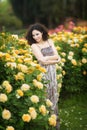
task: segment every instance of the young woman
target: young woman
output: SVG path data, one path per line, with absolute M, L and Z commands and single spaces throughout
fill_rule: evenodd
M 60 62 L 60 56 L 59 56 L 52 40 L 50 39 L 49 38 L 48 32 L 46 27 L 43 25 L 39 23 L 34 23 L 36 24 L 30 25 L 30 26 L 27 33 L 26 38 L 27 39 L 29 44 L 30 44 L 34 55 L 38 61 L 40 65 L 46 69 L 47 73 L 45 75 L 45 79 L 50 81 L 47 85 L 47 98 L 48 98 L 52 101 L 53 105 L 52 109 L 57 116 L 58 114 L 58 93 L 57 89 L 58 87 L 56 77 L 56 63 Z M 56 129 L 58 130 L 58 128 Z

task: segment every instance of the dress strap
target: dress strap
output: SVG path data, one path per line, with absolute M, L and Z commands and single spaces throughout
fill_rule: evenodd
M 38 45 L 37 45 L 39 48 L 41 51 L 41 47 Z
M 37 44 L 35 44 L 39 47 L 40 51 L 42 48 Z M 47 42 L 50 48 L 50 46 L 51 46 L 48 40 L 47 41 Z
M 47 41 L 49 45 L 50 46 L 51 46 L 49 42 L 49 40 L 47 40 Z

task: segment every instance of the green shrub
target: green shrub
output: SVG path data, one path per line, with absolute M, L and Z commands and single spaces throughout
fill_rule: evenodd
M 9 28 L 12 29 L 20 29 L 22 27 L 22 23 L 20 19 L 16 17 L 13 11 L 11 6 L 8 1 L 4 1 L 0 3 L 0 28 L 3 29 L 3 27 L 7 29 Z
M 8 30 L 8 28 L 13 29 L 18 29 L 22 28 L 22 23 L 18 18 L 14 16 L 4 15 L 3 18 L 0 19 L 0 26 L 3 27 L 7 28 Z
M 80 32 L 79 30 L 79 33 L 73 32 L 75 33 L 63 32 L 59 32 L 58 34 L 50 36 L 52 37 L 54 41 L 59 54 L 60 54 L 61 58 L 63 71 L 65 72 L 62 78 L 63 78 L 62 86 L 62 90 L 63 92 L 65 91 L 73 93 L 78 92 L 78 93 L 86 90 L 87 88 L 87 80 L 86 82 L 87 74 L 87 33 L 86 33 L 87 31 L 86 30 L 84 34 L 83 35 L 82 31 Z M 86 29 L 87 30 L 85 27 L 84 29 L 83 27 L 83 32 Z
M 32 53 L 30 47 L 25 39 L 20 39 L 19 40 L 18 35 L 14 35 L 7 33 L 2 32 L 4 33 L 0 33 L 0 82 L 0 130 L 7 130 L 11 129 L 12 130 L 29 130 L 27 129 L 34 130 L 32 129 L 39 130 L 54 130 L 56 125 L 56 115 L 54 114 L 53 113 L 51 109 L 52 103 L 50 100 L 46 99 L 46 81 L 42 78 L 43 72 L 47 71 L 39 65 L 36 61 L 33 61 L 33 58 Z

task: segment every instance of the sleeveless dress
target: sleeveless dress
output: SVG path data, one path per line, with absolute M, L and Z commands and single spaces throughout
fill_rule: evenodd
M 57 88 L 58 88 L 56 76 L 56 65 L 55 64 L 52 64 L 48 65 L 40 65 L 46 69 L 47 73 L 45 74 L 44 75 L 45 80 L 48 80 L 50 82 L 46 85 L 47 87 L 47 98 L 50 99 L 53 104 L 52 109 L 57 116 L 58 114 L 58 93 Z M 53 47 L 49 45 L 49 47 L 43 48 L 41 50 L 41 54 L 42 52 L 43 56 L 50 56 L 54 55 L 54 53 L 52 48 Z

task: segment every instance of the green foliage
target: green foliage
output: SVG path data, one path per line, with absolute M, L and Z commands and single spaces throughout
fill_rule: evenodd
M 54 130 L 54 128 L 56 121 L 56 115 L 51 114 L 52 110 L 51 109 L 51 105 L 52 105 L 51 101 L 46 99 L 46 85 L 45 81 L 42 77 L 43 72 L 47 71 L 43 68 L 37 63 L 33 61 L 33 58 L 32 53 L 30 47 L 25 39 L 19 39 L 17 35 L 13 35 L 9 33 L 3 33 L 5 32 L 1 33 L 0 34 L 0 82 L 0 130 L 10 130 L 8 129 L 17 130 L 26 130 L 31 129 L 31 130 L 35 129 L 35 130 L 39 129 L 46 130 L 50 130 L 48 129 Z M 49 120 L 50 118 L 53 123 L 51 125 Z M 46 103 L 49 102 L 48 104 Z
M 49 0 L 45 1 L 41 0 L 40 1 L 34 0 L 26 0 L 26 1 L 24 0 L 20 1 L 22 0 L 17 1 L 19 0 L 9 0 L 11 3 L 14 11 L 17 17 L 18 17 L 22 20 L 24 24 L 30 24 L 35 22 L 39 22 L 43 23 L 49 27 L 49 28 L 56 27 L 58 24 L 60 18 L 63 17 L 63 12 L 60 10 L 63 9 L 62 2 L 63 4 L 62 0 L 61 3 L 57 0 Z M 51 5 L 53 6 L 48 6 Z M 32 14 L 31 12 L 32 9 Z
M 78 94 L 77 96 L 77 94 L 67 95 L 67 98 L 63 97 L 65 98 L 63 98 L 60 96 L 61 97 L 59 103 L 59 109 L 60 125 L 60 129 L 63 130 L 83 130 L 81 129 L 86 130 L 87 128 L 87 121 L 86 123 L 87 115 L 87 102 L 86 104 L 87 94 L 85 93 L 82 93 Z
M 17 17 L 21 19 L 22 20 L 24 24 L 30 24 L 35 22 L 39 22 L 43 23 L 49 27 L 50 28 L 54 28 L 58 25 L 62 23 L 63 23 L 64 18 L 67 17 L 74 17 L 82 19 L 87 19 L 87 12 L 86 8 L 87 2 L 86 0 L 82 1 L 84 0 L 79 0 L 79 2 L 76 0 L 60 0 L 62 1 L 56 0 L 43 0 L 45 1 L 41 0 L 39 1 L 37 0 L 9 0 L 12 5 L 14 11 Z M 76 12 L 75 10 L 76 8 Z M 31 12 L 32 10 L 32 14 Z
M 87 29 L 85 28 L 83 28 L 83 31 L 79 32 L 79 34 L 75 33 L 77 32 L 71 33 L 65 32 L 61 32 L 53 36 L 52 36 L 54 41 L 55 41 L 56 48 L 58 49 L 58 53 L 60 54 L 62 63 L 63 63 L 62 67 L 64 72 L 65 72 L 65 73 L 62 78 L 63 78 L 62 83 L 62 92 L 66 91 L 74 93 L 76 92 L 77 93 L 81 92 L 86 91 L 87 87 L 87 81 L 86 83 L 87 75 L 87 35 L 86 30 L 84 34 L 82 32 Z M 78 27 L 77 29 L 79 29 Z
M 22 27 L 22 23 L 20 19 L 16 17 L 9 2 L 8 1 L 4 1 L 0 3 L 0 24 L 1 28 L 6 27 L 6 28 L 10 28 L 15 29 L 13 28 L 18 29 Z

